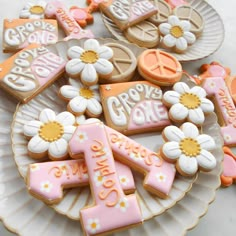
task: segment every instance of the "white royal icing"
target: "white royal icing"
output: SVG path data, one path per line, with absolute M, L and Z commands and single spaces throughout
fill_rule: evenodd
M 29 19 L 27 18 L 36 19 L 40 19 L 44 18 L 44 11 L 47 4 L 47 2 L 45 1 L 38 1 L 34 3 L 30 2 L 27 3 L 20 12 L 19 18 Z M 38 10 L 34 11 L 34 8 L 37 8 L 41 10 Z

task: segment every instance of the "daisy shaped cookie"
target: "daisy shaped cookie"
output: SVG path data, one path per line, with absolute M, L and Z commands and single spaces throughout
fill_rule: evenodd
M 20 12 L 20 18 L 29 19 L 42 19 L 44 18 L 44 14 L 45 8 L 47 4 L 47 2 L 43 1 L 38 1 L 35 3 L 28 2 Z
M 192 176 L 196 174 L 199 169 L 203 171 L 210 171 L 216 167 L 216 158 L 208 151 L 212 151 L 215 147 L 215 142 L 213 138 L 208 135 L 204 134 L 199 134 L 198 128 L 193 124 L 189 122 L 186 122 L 179 128 L 175 126 L 169 126 L 164 129 L 162 134 L 163 138 L 167 141 L 161 148 L 160 152 L 162 157 L 167 161 L 172 163 L 176 163 L 176 168 L 181 175 L 186 176 Z
M 173 87 L 173 91 L 168 91 L 164 93 L 163 98 L 163 103 L 168 107 L 170 107 L 169 113 L 170 119 L 176 122 L 182 122 L 186 120 L 186 119 L 199 126 L 204 122 L 205 118 L 205 114 L 209 113 L 214 111 L 214 105 L 210 100 L 206 98 L 206 92 L 203 88 L 199 86 L 195 86 L 191 88 L 184 82 L 177 82 Z
M 38 120 L 32 120 L 24 125 L 23 130 L 25 136 L 31 140 L 28 143 L 28 153 L 31 158 L 38 159 L 48 157 L 52 160 L 62 160 L 68 158 L 68 142 L 71 138 L 76 128 L 74 125 L 75 121 L 75 116 L 68 112 L 63 112 L 56 115 L 54 111 L 50 109 L 45 109 L 41 111 Z
M 181 20 L 176 16 L 172 15 L 168 17 L 168 22 L 163 23 L 159 25 L 159 30 L 161 35 L 163 36 L 162 41 L 163 46 L 167 48 L 173 49 L 177 52 L 181 53 L 187 50 L 188 46 L 188 45 L 192 45 L 196 40 L 196 36 L 194 34 L 190 32 L 191 26 L 190 22 L 186 20 Z
M 87 86 L 95 85 L 98 81 L 98 78 L 105 79 L 109 79 L 112 75 L 113 68 L 113 64 L 109 61 L 113 56 L 113 50 L 106 46 L 101 46 L 97 40 L 93 39 L 89 39 L 84 42 L 84 48 L 77 46 L 70 47 L 67 54 L 70 59 L 66 65 L 66 72 L 73 78 L 80 78 L 82 83 Z
M 68 110 L 69 111 L 77 116 L 85 113 L 87 116 L 92 117 L 99 117 L 102 113 L 102 107 L 100 101 L 99 89 L 98 85 L 94 85 L 89 87 L 88 86 L 84 86 L 82 83 L 77 80 L 71 79 L 69 79 L 69 84 L 71 85 L 65 85 L 61 87 L 59 92 L 59 96 L 66 101 L 69 101 L 67 108 Z

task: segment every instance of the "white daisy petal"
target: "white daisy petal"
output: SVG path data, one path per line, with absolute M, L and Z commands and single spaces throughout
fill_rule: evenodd
M 205 134 L 200 134 L 202 135 L 199 135 L 196 139 L 200 145 L 202 149 L 211 150 L 213 150 L 216 146 L 214 139 L 210 136 Z
M 60 88 L 60 93 L 63 97 L 67 99 L 71 99 L 77 96 L 78 96 L 78 89 L 72 86 L 68 85 L 65 85 Z
M 102 107 L 101 105 L 96 99 L 92 98 L 90 99 L 88 99 L 87 109 L 89 112 L 90 113 L 96 116 L 99 116 L 102 112 Z
M 181 155 L 179 159 L 178 160 L 178 166 L 180 167 L 181 171 L 188 175 L 193 175 L 197 172 L 198 168 L 198 163 L 196 158 L 191 158 L 184 155 Z
M 98 78 L 97 73 L 93 65 L 89 64 L 86 64 L 81 74 L 81 81 L 86 84 L 87 83 L 96 83 L 97 79 Z
M 84 87 L 80 81 L 76 79 L 69 78 L 68 82 L 69 82 L 70 85 L 78 89 L 81 89 L 79 88 Z
M 163 133 L 165 138 L 169 141 L 174 141 L 178 142 L 182 140 L 184 138 L 185 138 L 184 134 L 178 127 L 174 126 L 168 126 L 164 129 Z
M 76 119 L 76 124 L 79 125 L 84 124 L 86 120 L 86 117 L 83 115 L 79 115 L 81 116 L 77 116 Z
M 69 112 L 65 111 L 66 112 L 62 112 L 57 115 L 55 119 L 58 122 L 64 126 L 68 125 L 72 125 L 75 124 L 75 119 L 74 115 Z
M 76 128 L 75 126 L 65 126 L 64 129 L 64 133 L 62 137 L 64 139 L 68 141 L 71 139 L 74 132 Z
M 191 44 L 195 43 L 196 39 L 196 37 L 193 33 L 189 32 L 184 32 L 183 36 L 185 40 L 186 40 L 188 44 Z
M 179 99 L 180 97 L 179 93 L 178 93 L 174 91 L 168 91 L 166 92 L 165 92 L 163 96 L 163 100 L 169 104 L 173 105 L 174 104 L 179 103 Z
M 159 25 L 159 29 L 161 33 L 161 34 L 165 35 L 170 34 L 171 25 L 167 23 L 163 23 Z
M 87 107 L 87 100 L 80 96 L 78 96 L 74 98 L 69 102 L 69 106 L 73 112 L 78 113 L 84 113 Z
M 62 139 L 58 139 L 58 140 L 51 143 L 50 144 L 48 150 L 49 156 L 51 157 L 61 159 L 59 158 L 65 157 L 65 156 L 68 152 L 67 150 L 68 144 L 66 140 Z
M 97 51 L 98 55 L 99 53 L 99 58 L 101 58 L 109 60 L 113 57 L 113 51 L 110 47 L 104 46 L 100 46 Z
M 31 120 L 33 121 L 30 121 L 26 124 L 24 125 L 23 129 L 24 135 L 31 137 L 32 137 L 37 134 L 38 134 L 39 129 L 40 127 L 43 123 L 39 121 L 35 120 Z
M 190 89 L 190 93 L 192 93 L 196 95 L 200 98 L 205 98 L 207 94 L 206 93 L 205 89 L 201 88 L 203 87 L 197 86 L 195 86 Z
M 51 121 L 54 121 L 56 117 L 56 115 L 54 111 L 50 109 L 46 108 L 47 109 L 42 110 L 39 116 L 39 120 L 44 123 L 47 123 Z
M 181 151 L 179 147 L 179 143 L 174 141 L 170 141 L 172 142 L 166 142 L 162 147 L 162 151 L 165 156 L 169 159 L 175 160 L 181 155 Z
M 84 49 L 87 50 L 93 50 L 97 52 L 97 50 L 98 50 L 100 46 L 99 42 L 95 39 L 89 39 L 85 41 L 84 44 Z
M 168 47 L 174 47 L 176 44 L 176 38 L 171 35 L 172 34 L 168 34 L 164 36 L 162 40 L 163 40 L 164 45 L 166 45 Z
M 28 143 L 28 150 L 33 153 L 43 153 L 47 151 L 49 147 L 49 142 L 44 141 L 42 138 L 37 135 L 32 138 L 31 139 Z
M 181 28 L 185 31 L 190 31 L 191 27 L 191 25 L 189 21 L 185 20 L 181 20 L 180 23 Z
M 180 21 L 178 17 L 174 15 L 172 15 L 168 17 L 168 23 L 172 25 L 173 26 L 181 24 L 180 23 Z
M 77 59 L 75 58 L 79 59 L 81 55 L 84 51 L 84 49 L 78 46 L 73 46 L 69 48 L 67 52 L 67 56 L 71 59 Z
M 181 129 L 183 132 L 186 138 L 187 137 L 194 138 L 194 139 L 198 137 L 199 133 L 199 131 L 196 125 L 193 124 L 189 122 L 185 122 L 181 127 Z
M 203 98 L 201 100 L 201 104 L 200 106 L 203 111 L 203 112 L 208 113 L 213 112 L 214 110 L 214 105 L 209 99 Z
M 181 94 L 188 93 L 190 92 L 190 88 L 189 87 L 186 83 L 182 82 L 178 82 L 174 84 L 173 89 L 175 91 Z
M 98 74 L 102 75 L 106 75 L 112 73 L 113 69 L 114 68 L 112 63 L 109 61 L 105 59 L 99 58 L 101 59 L 98 59 L 96 63 L 95 62 L 94 66 Z
M 21 10 L 19 17 L 23 19 L 27 19 L 30 18 L 31 14 L 28 9 L 25 9 Z
M 198 125 L 203 124 L 203 123 L 205 119 L 204 113 L 203 112 L 201 108 L 199 107 L 200 108 L 193 109 L 189 109 L 188 113 L 189 111 L 189 113 L 188 117 L 189 121 L 193 122 L 193 123 Z
M 75 75 L 79 74 L 84 69 L 85 65 L 86 64 L 79 59 L 73 59 L 69 61 L 66 64 L 65 69 L 68 74 Z
M 202 148 L 200 155 L 197 156 L 196 159 L 198 163 L 198 165 L 204 169 L 204 170 L 209 171 L 215 168 L 217 163 L 216 164 L 216 160 L 214 156 L 209 152 L 203 149 Z
M 189 113 L 189 110 L 183 105 L 179 103 L 178 103 L 174 105 L 170 108 L 169 113 L 172 118 L 177 121 L 182 121 L 186 119 Z
M 179 37 L 181 38 L 177 38 L 176 41 L 176 48 L 182 51 L 186 50 L 188 46 L 186 39 L 183 37 Z

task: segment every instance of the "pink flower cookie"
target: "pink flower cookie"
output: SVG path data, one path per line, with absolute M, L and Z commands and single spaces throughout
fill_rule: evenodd
M 176 52 L 181 53 L 187 50 L 188 46 L 188 45 L 192 45 L 196 40 L 196 36 L 192 33 L 190 32 L 191 26 L 190 22 L 186 20 L 180 20 L 177 16 L 173 15 L 172 15 L 168 17 L 168 22 L 163 23 L 159 25 L 159 29 L 160 33 L 163 37 L 162 42 L 163 46 L 170 49 L 174 49 Z
M 173 91 L 168 91 L 164 93 L 163 98 L 163 102 L 166 106 L 170 107 L 169 114 L 171 120 L 178 122 L 182 122 L 187 120 L 197 125 L 202 125 L 205 119 L 205 114 L 209 113 L 214 111 L 214 105 L 210 100 L 206 98 L 206 91 L 199 86 L 195 86 L 191 88 L 184 82 L 177 82 L 173 87 Z
M 20 12 L 19 18 L 29 19 L 42 19 L 44 18 L 44 14 L 45 8 L 47 4 L 47 2 L 43 1 L 39 0 L 41 1 L 36 1 L 35 3 L 29 2 L 26 4 Z
M 172 8 L 174 9 L 175 7 L 184 5 L 188 4 L 186 1 L 182 0 L 165 0 L 171 7 Z
M 109 60 L 113 57 L 113 50 L 106 46 L 101 46 L 97 40 L 93 39 L 89 39 L 84 42 L 84 49 L 79 46 L 74 46 L 68 49 L 68 54 L 69 60 L 66 65 L 66 71 L 72 78 L 76 78 L 80 77 L 81 81 L 84 85 L 89 86 L 97 84 L 99 78 L 105 79 L 112 77 L 113 65 Z
M 164 129 L 162 134 L 163 138 L 167 141 L 161 148 L 160 152 L 162 157 L 166 160 L 172 163 L 176 163 L 176 167 L 179 173 L 184 176 L 192 176 L 196 174 L 199 169 L 203 171 L 209 171 L 213 170 L 216 166 L 216 158 L 208 151 L 212 151 L 216 146 L 215 142 L 213 138 L 205 134 L 200 134 L 198 129 L 193 123 L 186 122 L 179 128 L 175 126 L 169 126 Z
M 72 136 L 76 128 L 74 125 L 75 121 L 75 117 L 71 113 L 67 112 L 63 112 L 56 115 L 54 111 L 50 109 L 45 109 L 41 111 L 39 116 L 39 120 L 32 120 L 25 124 L 23 128 L 24 135 L 28 138 L 30 138 L 28 145 L 28 150 L 29 156 L 35 159 L 39 159 L 44 158 L 48 156 L 51 160 L 62 160 L 68 158 L 68 142 Z
M 68 111 L 76 115 L 80 115 L 85 113 L 90 117 L 97 117 L 101 115 L 102 113 L 102 107 L 100 103 L 100 97 L 98 89 L 98 85 L 94 85 L 89 87 L 85 86 L 80 82 L 78 80 L 70 79 L 69 80 L 69 84 L 71 85 L 65 85 L 60 88 L 59 95 L 63 99 L 69 102 L 67 107 Z

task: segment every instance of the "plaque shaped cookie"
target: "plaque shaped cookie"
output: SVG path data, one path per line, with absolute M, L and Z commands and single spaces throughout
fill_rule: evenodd
M 135 0 L 137 1 L 129 0 L 110 0 L 102 2 L 99 6 L 102 12 L 108 16 L 117 26 L 122 31 L 128 28 L 128 27 L 138 23 L 150 17 L 156 13 L 157 13 L 157 9 L 152 3 L 147 0 Z
M 13 96 L 23 103 L 27 102 L 35 96 L 54 82 L 58 78 L 64 73 L 65 62 L 62 58 L 51 52 L 43 46 L 36 44 L 31 44 L 26 48 L 17 53 L 0 64 L 0 86 Z
M 137 81 L 133 82 L 101 85 L 100 87 L 100 91 L 102 103 L 103 106 L 105 119 L 108 126 L 118 131 L 127 135 L 131 135 L 133 134 L 161 130 L 166 126 L 170 124 L 168 116 L 167 108 L 163 104 L 161 100 L 162 98 L 162 90 L 157 86 L 150 83 L 146 81 Z
M 58 38 L 58 30 L 57 21 L 53 20 L 28 19 L 12 19 L 14 20 L 4 19 L 3 42 L 3 52 L 16 52 L 26 47 L 30 44 L 35 43 L 43 45 L 52 44 L 57 42 Z

